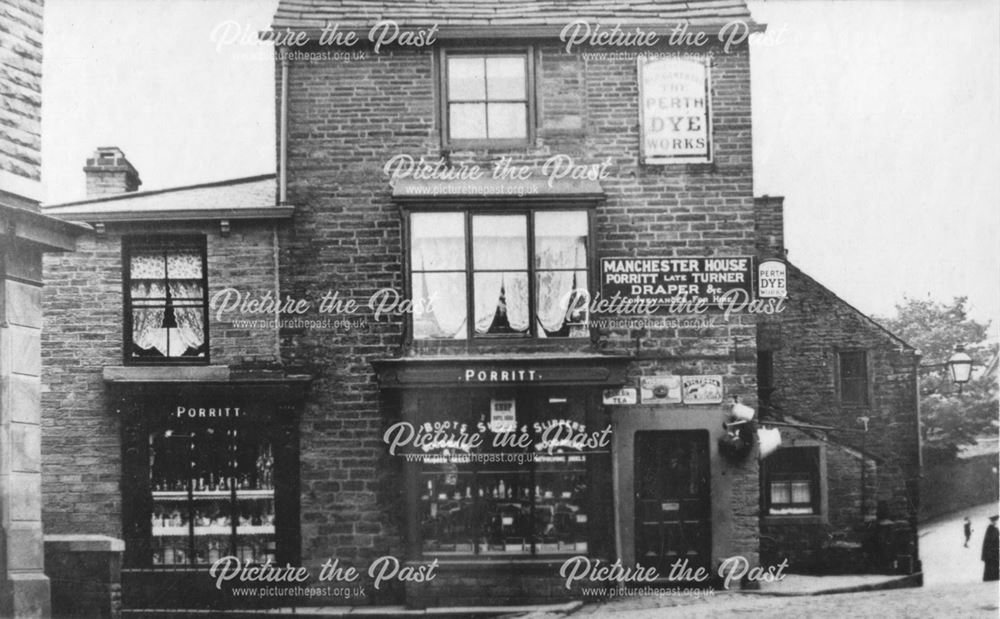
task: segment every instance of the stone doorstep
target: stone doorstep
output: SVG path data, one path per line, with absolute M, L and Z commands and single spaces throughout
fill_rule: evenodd
M 528 613 L 549 613 L 567 615 L 583 607 L 581 600 L 558 604 L 513 606 L 488 606 L 436 607 L 424 609 L 409 609 L 403 606 L 365 606 L 287 607 L 271 609 L 221 610 L 200 609 L 196 610 L 180 609 L 122 609 L 122 617 L 153 617 L 196 616 L 201 615 L 209 617 L 276 616 L 287 616 L 309 618 L 358 617 L 467 617 L 471 616 L 494 617 L 517 615 Z

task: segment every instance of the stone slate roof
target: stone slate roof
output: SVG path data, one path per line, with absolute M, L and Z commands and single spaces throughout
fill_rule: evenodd
M 717 25 L 737 20 L 751 23 L 750 14 L 744 0 L 507 0 L 280 0 L 273 23 L 275 29 L 311 30 L 321 28 L 329 21 L 345 27 L 358 26 L 369 28 L 379 20 L 392 19 L 402 26 L 417 27 L 438 24 L 443 28 L 522 27 L 546 26 L 560 28 L 570 21 L 579 19 L 594 23 L 609 24 L 663 26 L 684 22 L 694 25 Z
M 284 210 L 275 206 L 276 196 L 276 182 L 274 174 L 263 175 L 166 189 L 131 192 L 67 203 L 42 205 L 42 213 L 65 220 L 78 221 L 101 220 L 105 221 L 126 220 L 154 214 L 166 218 L 196 218 L 201 214 L 213 218 L 226 211 L 234 217 L 245 216 L 278 216 L 278 212 Z

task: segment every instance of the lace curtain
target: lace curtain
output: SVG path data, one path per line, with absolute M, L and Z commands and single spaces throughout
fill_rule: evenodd
M 202 278 L 201 256 L 197 251 L 166 254 L 162 253 L 133 255 L 130 262 L 130 275 L 133 280 L 130 290 L 133 310 L 132 341 L 138 355 L 149 354 L 154 356 L 173 357 L 196 354 L 203 357 L 205 338 L 203 284 L 198 280 Z M 164 322 L 168 305 L 167 301 L 168 295 L 176 327 L 166 329 Z
M 483 230 L 474 240 L 475 291 L 475 309 L 474 322 L 477 333 L 488 333 L 497 315 L 505 316 L 511 330 L 515 332 L 526 332 L 529 325 L 529 305 L 527 267 L 527 238 L 523 235 L 514 235 L 509 232 L 524 224 L 523 218 L 505 217 L 483 217 Z M 495 236 L 486 236 L 494 231 L 489 227 L 490 220 L 503 223 L 506 230 L 499 226 Z
M 177 357 L 201 349 L 205 341 L 202 300 L 202 288 L 200 284 L 192 283 L 170 282 L 171 305 L 176 323 L 176 328 L 164 328 L 166 287 L 161 282 L 148 282 L 132 284 L 133 314 L 133 344 L 139 349 L 150 352 L 155 351 L 166 357 Z
M 488 272 L 475 274 L 475 324 L 476 332 L 482 334 L 489 333 L 498 312 L 506 317 L 511 330 L 515 332 L 525 332 L 529 327 L 528 282 L 527 274 L 523 272 Z
M 587 289 L 586 264 L 586 236 L 538 236 L 536 240 L 537 292 L 536 316 L 539 324 L 545 331 L 553 332 L 561 330 L 566 322 L 569 303 L 574 299 L 574 290 L 583 290 Z M 556 268 L 581 270 L 543 270 Z
M 466 289 L 464 268 L 465 258 L 465 247 L 464 236 L 424 236 L 414 239 L 411 256 L 413 263 L 413 294 L 418 302 L 418 310 L 414 315 L 414 337 L 420 339 L 433 338 L 464 339 L 466 335 Z

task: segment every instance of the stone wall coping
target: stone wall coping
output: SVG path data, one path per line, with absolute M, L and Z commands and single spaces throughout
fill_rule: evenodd
M 125 544 L 123 540 L 104 535 L 90 534 L 46 534 L 44 538 L 45 547 L 70 552 L 124 552 Z

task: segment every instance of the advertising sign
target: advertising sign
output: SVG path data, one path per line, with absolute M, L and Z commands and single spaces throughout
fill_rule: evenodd
M 709 163 L 712 157 L 710 112 L 709 67 L 707 59 L 669 58 L 649 60 L 641 56 L 638 60 L 638 71 L 640 102 L 640 122 L 642 163 L 649 165 L 680 163 Z
M 603 405 L 632 405 L 637 404 L 638 394 L 636 388 L 627 387 L 619 389 L 612 389 L 604 390 L 603 395 Z
M 683 299 L 687 302 L 696 302 L 701 298 L 710 307 L 719 307 L 724 294 L 735 289 L 744 291 L 748 298 L 752 295 L 753 281 L 753 258 L 743 257 L 693 258 L 605 258 L 601 260 L 600 286 L 602 298 L 611 298 L 615 296 L 637 300 L 663 307 L 675 299 Z
M 681 403 L 681 380 L 680 376 L 672 375 L 643 376 L 640 382 L 642 403 L 655 403 L 659 404 L 676 403 Z
M 517 426 L 515 400 L 511 399 L 495 399 L 491 399 L 490 412 L 490 430 L 495 433 L 510 432 L 515 430 Z
M 698 375 L 696 376 L 685 376 L 681 377 L 682 387 L 682 399 L 685 404 L 714 404 L 721 403 L 723 399 L 723 380 L 721 375 Z
M 776 259 L 769 259 L 761 262 L 758 267 L 758 296 L 762 298 L 785 298 L 787 294 L 787 279 L 786 266 L 784 262 Z

